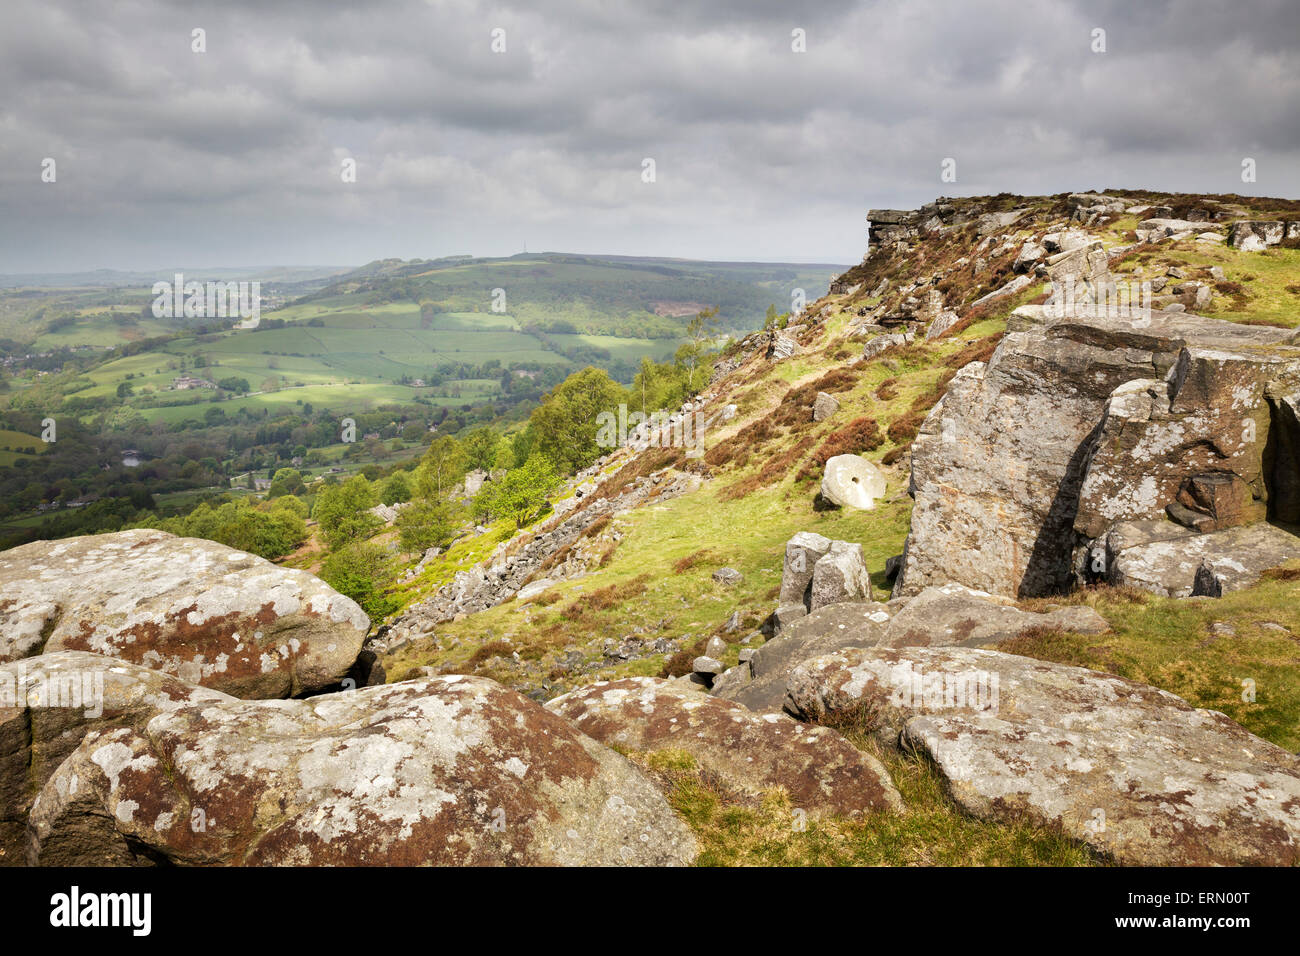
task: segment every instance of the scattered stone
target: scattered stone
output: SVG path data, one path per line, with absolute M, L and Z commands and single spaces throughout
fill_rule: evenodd
M 720 637 L 714 636 L 707 641 L 705 649 L 705 656 L 719 659 L 726 654 L 728 645 Z
M 848 602 L 872 601 L 871 585 L 861 544 L 833 540 L 829 552 L 816 562 L 809 592 L 809 610 L 814 611 L 827 605 Z
M 711 577 L 714 582 L 727 586 L 733 586 L 740 583 L 743 579 L 743 575 L 737 570 L 729 567 L 725 567 L 714 571 Z
M 720 661 L 714 658 L 707 656 L 699 656 L 694 659 L 692 665 L 693 672 L 697 674 L 709 676 L 715 676 L 723 672 L 724 667 Z
M 781 605 L 800 604 L 807 608 L 808 594 L 816 562 L 830 551 L 832 540 L 812 532 L 798 532 L 786 543 L 779 600 Z
M 812 408 L 812 421 L 819 422 L 826 420 L 833 416 L 839 410 L 839 402 L 832 396 L 824 392 L 818 392 Z

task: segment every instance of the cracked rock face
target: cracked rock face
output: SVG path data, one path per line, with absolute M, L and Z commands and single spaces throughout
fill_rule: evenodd
M 58 650 L 87 651 L 131 662 L 244 698 L 286 697 L 322 689 L 339 682 L 357 659 L 370 624 L 361 607 L 307 572 L 279 567 L 263 559 L 208 540 L 177 537 L 162 531 L 135 530 L 33 543 L 0 553 L 0 664 Z
M 678 749 L 691 753 L 700 768 L 716 774 L 729 786 L 755 798 L 768 788 L 785 787 L 794 806 L 806 811 L 856 817 L 876 809 L 901 810 L 903 802 L 880 761 L 854 747 L 833 729 L 807 726 L 778 713 L 756 714 L 739 704 L 682 689 L 673 682 L 651 678 L 630 678 L 595 684 L 548 702 L 547 707 L 602 743 L 644 751 Z
M 190 684 L 163 673 L 91 653 L 63 651 L 0 665 L 0 865 L 22 865 L 25 861 L 25 831 L 32 800 L 50 776 L 90 731 L 115 727 L 141 728 L 152 716 L 194 703 L 236 700 L 226 694 Z
M 453 676 L 327 695 L 306 700 L 221 702 L 187 706 L 153 717 L 141 731 L 128 727 L 89 734 L 44 786 L 31 811 L 28 861 L 42 865 L 121 865 L 163 860 L 174 863 L 229 865 L 662 865 L 690 863 L 696 852 L 695 839 L 655 787 L 634 765 L 528 699 L 489 680 Z
M 808 718 L 874 701 L 879 709 L 879 738 L 932 759 L 955 802 L 979 818 L 1007 820 L 1023 813 L 1046 824 L 1059 824 L 1065 833 L 1120 863 L 1136 865 L 1295 865 L 1300 862 L 1300 759 L 1251 734 L 1220 713 L 1195 708 L 1178 697 L 1149 686 L 1092 671 L 991 651 L 962 648 L 847 649 L 802 664 L 789 679 L 788 708 Z
M 929 585 L 955 582 L 994 594 L 1023 597 L 1059 593 L 1075 582 L 1075 550 L 1084 531 L 1101 534 L 1108 522 L 1138 515 L 1159 514 L 1180 495 L 1186 480 L 1207 472 L 1234 474 L 1263 494 L 1262 459 L 1268 419 L 1265 397 L 1273 375 L 1289 378 L 1300 365 L 1300 350 L 1287 346 L 1288 330 L 1244 326 L 1182 313 L 1154 313 L 1144 318 L 1096 316 L 1055 321 L 1042 308 L 1018 309 L 990 363 L 972 363 L 960 371 L 924 423 L 912 449 L 911 491 L 915 500 L 910 533 L 894 596 L 914 596 Z

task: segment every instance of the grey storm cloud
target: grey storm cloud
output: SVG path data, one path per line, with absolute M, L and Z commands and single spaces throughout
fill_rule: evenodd
M 354 264 L 385 256 L 497 255 L 532 249 L 728 258 L 855 260 L 864 252 L 864 216 L 869 206 L 914 206 L 942 194 L 1037 193 L 1115 186 L 1293 196 L 1300 194 L 1300 5 L 1284 0 L 1209 2 L 836 0 L 803 8 L 775 0 L 531 0 L 377 0 L 368 3 L 140 0 L 126 5 L 67 0 L 18 0 L 5 6 L 0 42 L 0 272 L 187 265 Z M 1248 155 L 1257 161 L 1258 182 L 1242 184 L 1239 164 Z M 958 181 L 940 182 L 940 163 L 953 158 Z M 190 51 L 194 28 L 206 30 L 206 53 Z M 46 157 L 57 161 L 57 182 L 40 181 Z M 641 181 L 642 160 L 655 159 L 656 182 Z M 342 183 L 341 165 L 357 162 L 357 183 Z M 492 30 L 505 30 L 506 52 L 492 52 Z M 806 53 L 791 50 L 794 30 L 806 35 Z M 1105 30 L 1105 53 L 1092 51 L 1095 29 Z

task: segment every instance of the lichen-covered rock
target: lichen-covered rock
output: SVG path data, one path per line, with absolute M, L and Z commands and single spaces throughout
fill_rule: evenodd
M 966 811 L 980 818 L 1013 819 L 1023 815 L 1054 826 L 1120 863 L 1135 865 L 1295 865 L 1300 862 L 1300 758 L 1251 734 L 1218 712 L 1197 709 L 1172 694 L 1119 677 L 992 651 L 963 648 L 848 649 L 801 665 L 790 678 L 789 708 L 810 718 L 873 700 L 880 710 L 880 737 L 929 758 L 945 780 L 949 794 Z
M 1270 246 L 1279 244 L 1284 239 L 1284 230 L 1287 224 L 1281 221 L 1269 221 L 1248 220 L 1232 223 L 1229 233 L 1229 244 L 1242 251 L 1261 251 Z
M 779 601 L 780 605 L 799 604 L 807 605 L 809 591 L 816 562 L 830 551 L 831 540 L 815 532 L 798 532 L 788 540 L 785 548 Z
M 1020 610 L 1009 600 L 954 584 L 929 587 L 910 600 L 893 615 L 880 641 L 881 646 L 979 646 L 1008 640 L 1035 628 L 1057 629 L 1098 635 L 1110 629 L 1108 622 L 1092 608 L 1084 606 L 1064 607 L 1041 613 Z
M 891 617 L 890 609 L 884 604 L 873 602 L 852 602 L 824 606 L 785 625 L 775 637 L 755 650 L 746 663 L 727 672 L 726 680 L 714 686 L 713 693 L 725 699 L 735 701 L 757 712 L 779 712 L 785 703 L 786 679 L 798 663 L 844 647 L 873 646 L 881 641 Z
M 62 651 L 0 665 L 0 866 L 25 864 L 25 833 L 31 802 L 49 777 L 91 730 L 114 727 L 142 727 L 154 715 L 194 703 L 235 700 L 229 696 L 140 666 L 86 652 Z
M 1087 538 L 1098 538 L 1113 522 L 1160 517 L 1172 502 L 1191 509 L 1187 485 L 1196 476 L 1218 474 L 1239 478 L 1251 493 L 1235 513 L 1222 514 L 1220 528 L 1264 519 L 1266 490 L 1263 456 L 1270 428 L 1270 413 L 1263 394 L 1271 381 L 1294 373 L 1296 356 L 1273 356 L 1187 346 L 1162 382 L 1140 378 L 1118 387 L 1108 401 L 1099 431 L 1090 447 L 1074 528 Z
M 1221 596 L 1225 593 L 1255 584 L 1263 571 L 1300 557 L 1300 538 L 1274 525 L 1263 523 L 1200 534 L 1168 521 L 1154 521 L 1118 523 L 1090 553 L 1090 568 L 1111 584 L 1134 587 L 1167 597 L 1185 597 L 1193 595 Z
M 319 690 L 339 682 L 356 661 L 370 624 L 362 608 L 307 572 L 279 567 L 263 559 L 208 540 L 177 537 L 162 531 L 135 530 L 27 544 L 0 554 L 0 663 L 58 650 L 82 650 L 124 660 L 245 698 L 283 697 Z
M 1194 394 L 1218 396 L 1217 381 L 1196 378 L 1219 363 L 1218 353 L 1261 356 L 1261 367 L 1300 360 L 1300 350 L 1286 346 L 1288 330 L 1247 326 L 1181 313 L 1055 320 L 1041 307 L 1025 307 L 1016 311 L 1007 333 L 987 365 L 973 362 L 959 372 L 926 420 L 912 448 L 911 490 L 915 500 L 910 534 L 895 596 L 913 596 L 928 586 L 952 581 L 998 595 L 1029 596 L 1062 592 L 1074 582 L 1077 536 L 1074 527 L 1087 466 L 1098 457 L 1092 443 L 1112 395 L 1120 386 L 1139 378 L 1163 383 L 1189 345 L 1200 351 L 1181 360 L 1186 370 L 1180 386 L 1190 406 Z M 1225 433 L 1232 413 L 1225 411 L 1219 426 Z
M 809 610 L 813 611 L 831 604 L 872 600 L 872 588 L 861 545 L 855 542 L 833 541 L 829 552 L 820 558 L 815 565 L 809 591 Z
M 486 679 L 452 676 L 289 701 L 237 701 L 188 706 L 155 716 L 142 731 L 123 728 L 89 734 L 43 787 L 31 811 L 29 860 L 40 865 L 114 865 L 162 860 L 178 864 L 283 865 L 684 864 L 695 857 L 695 839 L 650 781 L 634 765 L 528 699 Z
M 550 701 L 546 706 L 601 743 L 644 751 L 679 749 L 692 755 L 701 769 L 716 774 L 726 785 L 754 797 L 774 788 L 785 787 L 794 806 L 810 813 L 828 813 L 855 817 L 872 810 L 902 808 L 902 801 L 880 761 L 854 747 L 833 729 L 806 726 L 778 713 L 756 714 L 736 703 L 679 689 L 672 682 L 650 678 L 630 678 L 588 686 Z

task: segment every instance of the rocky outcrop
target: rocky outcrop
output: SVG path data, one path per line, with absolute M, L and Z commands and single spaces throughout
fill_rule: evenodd
M 1177 502 L 1176 517 L 1185 509 L 1201 511 L 1220 528 L 1264 519 L 1267 491 L 1262 460 L 1271 417 L 1263 395 L 1270 382 L 1295 376 L 1300 369 L 1296 355 L 1274 355 L 1189 345 L 1182 348 L 1175 363 L 1161 380 L 1135 379 L 1116 388 L 1106 403 L 1098 434 L 1090 447 L 1074 527 L 1085 538 L 1096 538 L 1114 522 L 1159 517 Z M 1237 493 L 1213 494 L 1215 480 L 1237 483 Z
M 0 865 L 22 865 L 26 862 L 25 837 L 29 810 L 37 792 L 90 731 L 115 727 L 141 728 L 154 716 L 186 705 L 236 700 L 229 696 L 147 668 L 87 652 L 59 651 L 0 665 Z
M 879 639 L 880 646 L 896 647 L 913 646 L 961 646 L 976 647 L 1008 640 L 1034 629 L 1051 629 L 1098 635 L 1110 629 L 1108 622 L 1092 608 L 1084 606 L 1061 607 L 1041 614 L 1018 609 L 1008 598 L 1001 598 L 954 584 L 927 588 L 896 611 Z
M 787 678 L 799 663 L 842 648 L 873 646 L 881 641 L 892 615 L 887 605 L 874 602 L 833 604 L 804 615 L 787 626 L 775 637 L 755 650 L 748 660 L 729 670 L 715 686 L 713 694 L 740 703 L 756 712 L 779 712 L 784 705 Z
M 135 530 L 33 543 L 0 553 L 0 663 L 58 650 L 87 651 L 132 662 L 243 698 L 272 698 L 315 692 L 340 682 L 356 661 L 370 624 L 360 607 L 307 572 L 278 567 L 263 559 L 204 539 L 179 538 L 162 531 Z
M 872 597 L 871 584 L 861 545 L 853 542 L 834 541 L 814 532 L 798 532 L 786 544 L 778 606 L 774 616 L 777 633 L 808 612 L 829 604 L 858 601 L 870 601 Z
M 754 798 L 773 788 L 785 788 L 794 806 L 809 812 L 855 817 L 874 810 L 902 809 L 902 800 L 881 763 L 829 729 L 808 727 L 778 713 L 756 714 L 739 704 L 681 689 L 673 682 L 648 678 L 631 678 L 591 685 L 548 702 L 547 708 L 571 721 L 577 728 L 602 743 L 645 752 L 672 749 L 688 752 L 701 770 L 715 775 L 727 786 Z
M 1262 251 L 1268 247 L 1280 244 L 1284 238 L 1292 238 L 1300 236 L 1300 222 L 1244 220 L 1233 223 L 1229 231 L 1228 244 L 1242 251 Z
M 1044 595 L 1065 590 L 1083 574 L 1083 557 L 1111 523 L 1136 515 L 1160 514 L 1182 494 L 1193 495 L 1187 483 L 1206 473 L 1236 474 L 1261 495 L 1278 482 L 1276 472 L 1295 468 L 1293 462 L 1264 462 L 1271 429 L 1268 396 L 1300 369 L 1300 350 L 1286 344 L 1287 330 L 1241 325 L 1179 313 L 1055 320 L 1039 306 L 1016 311 L 1009 331 L 987 365 L 975 362 L 962 369 L 924 423 L 912 449 L 911 491 L 916 503 L 895 596 L 912 596 L 931 585 L 952 582 L 1006 596 Z
M 127 727 L 91 733 L 47 781 L 31 810 L 29 860 L 40 865 L 129 865 L 155 861 L 216 865 L 552 865 L 685 864 L 694 859 L 696 841 L 651 782 L 632 764 L 533 702 L 486 679 L 445 677 L 293 701 L 233 701 L 184 706 L 155 716 L 142 731 Z
M 1281 528 L 1264 523 L 1201 534 L 1167 521 L 1151 520 L 1118 523 L 1090 547 L 1086 557 L 1088 573 L 1115 585 L 1134 587 L 1167 597 L 1185 597 L 1195 595 L 1220 597 L 1225 593 L 1256 584 L 1262 572 L 1300 557 L 1300 538 Z
M 873 702 L 879 715 L 878 739 L 929 759 L 944 778 L 948 793 L 964 810 L 981 819 L 1012 820 L 1024 815 L 1062 830 L 1118 863 L 1136 865 L 1296 865 L 1300 860 L 1300 759 L 1249 733 L 1220 713 L 1196 709 L 1178 697 L 1145 685 L 1088 670 L 989 651 L 962 648 L 848 649 L 807 663 L 791 676 L 788 707 L 808 719 Z

